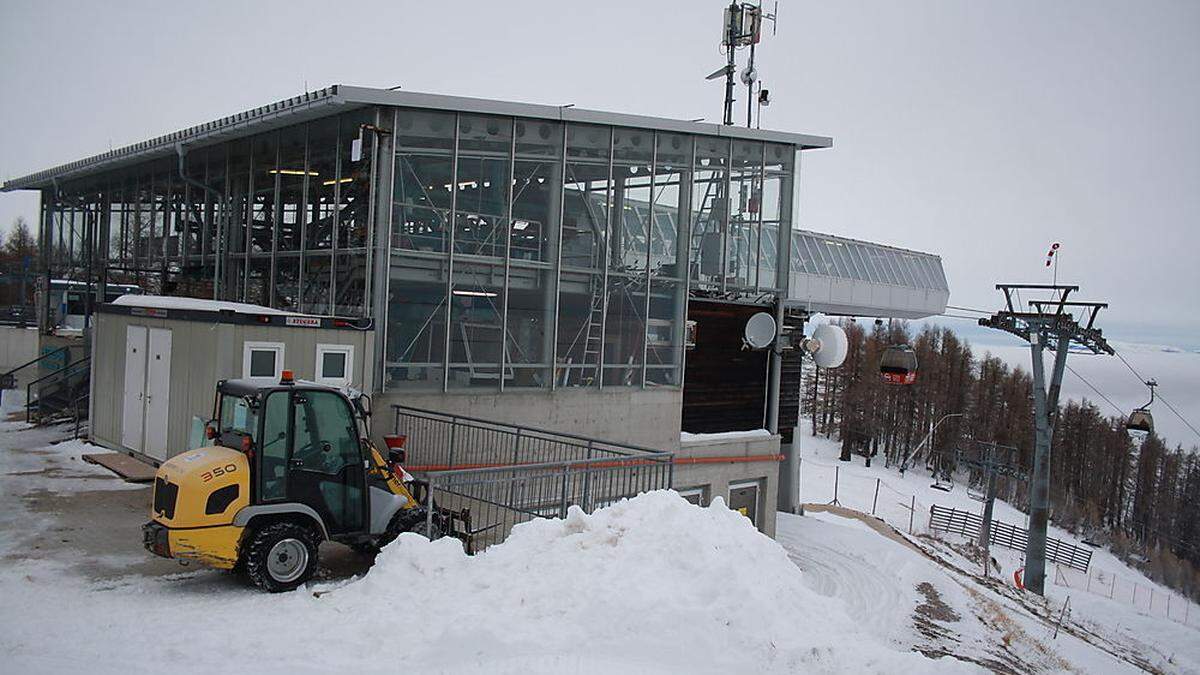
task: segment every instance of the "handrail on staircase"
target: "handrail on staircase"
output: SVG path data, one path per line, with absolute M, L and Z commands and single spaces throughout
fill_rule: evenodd
M 26 387 L 26 423 L 32 422 L 31 409 L 31 401 L 30 396 L 33 385 L 37 384 L 52 377 L 69 377 L 74 373 L 68 372 L 76 366 L 90 361 L 90 356 L 86 356 L 66 365 L 60 369 L 38 378 L 28 383 Z
M 0 375 L 0 402 L 2 402 L 3 392 L 5 388 L 2 383 L 11 382 L 15 383 L 15 373 L 28 367 L 35 365 L 52 356 L 64 351 L 69 351 L 70 346 L 64 346 L 43 354 Z

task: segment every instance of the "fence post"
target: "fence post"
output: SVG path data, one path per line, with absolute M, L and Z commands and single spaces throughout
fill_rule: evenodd
M 1170 620 L 1170 610 L 1171 598 L 1171 594 L 1172 593 L 1168 592 L 1167 599 L 1166 617 Z
M 871 514 L 875 515 L 881 479 L 877 478 L 874 494 Z
M 1092 574 L 1089 572 L 1087 579 L 1087 585 L 1085 591 L 1086 589 L 1089 593 L 1090 591 L 1090 587 L 1092 579 Z
M 1150 596 L 1149 600 L 1148 613 L 1152 614 L 1154 595 L 1153 591 L 1153 587 L 1150 587 Z
M 915 511 L 915 494 L 912 497 L 912 503 L 910 509 L 910 513 L 909 534 L 911 535 L 913 532 L 913 522 Z
M 1110 596 L 1109 594 L 1110 599 L 1114 599 L 1115 589 L 1116 576 L 1114 573 L 1110 586 Z
M 449 437 L 448 459 L 447 462 L 449 470 L 454 468 L 454 457 L 456 441 L 457 421 L 457 416 L 451 416 L 451 425 Z
M 835 482 L 833 500 L 829 503 L 835 505 L 840 505 L 838 498 L 839 479 L 840 473 L 840 467 L 835 465 Z

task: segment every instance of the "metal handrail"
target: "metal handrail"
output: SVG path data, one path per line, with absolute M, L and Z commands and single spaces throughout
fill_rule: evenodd
M 436 411 L 397 404 L 391 406 L 396 412 L 396 421 L 402 412 L 426 417 L 433 420 L 453 423 L 470 422 L 475 424 L 470 426 L 497 431 L 512 430 L 511 433 L 525 434 L 531 432 L 561 439 L 570 439 L 581 442 L 568 445 L 585 448 L 594 447 L 597 442 L 602 443 L 607 449 L 611 447 L 622 448 L 640 453 L 658 454 L 662 451 L 643 446 L 597 439 L 569 433 L 553 431 L 532 427 Z
M 31 422 L 32 418 L 31 411 L 31 394 L 33 385 L 54 377 L 59 377 L 68 378 L 75 374 L 69 371 L 79 365 L 90 361 L 90 357 L 84 357 L 76 361 L 68 364 L 57 370 L 36 379 L 28 383 L 26 387 L 26 423 Z
M 653 451 L 644 456 L 627 459 L 600 458 L 512 464 L 484 467 L 439 470 L 426 472 L 426 477 L 438 477 L 450 475 L 457 476 L 472 474 L 488 474 L 502 472 L 510 472 L 516 469 L 523 471 L 531 471 L 551 469 L 582 468 L 586 469 L 595 464 L 599 468 L 627 467 L 642 464 L 670 463 L 674 457 L 674 453 L 662 451 Z
M 64 346 L 45 353 L 0 375 L 0 382 L 6 381 L 14 376 L 19 371 L 36 364 L 52 356 L 64 351 L 69 351 L 70 346 Z M 0 402 L 2 402 L 4 388 L 0 386 Z

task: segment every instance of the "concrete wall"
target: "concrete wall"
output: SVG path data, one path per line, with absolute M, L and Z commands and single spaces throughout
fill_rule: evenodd
M 759 482 L 757 524 L 759 529 L 769 536 L 775 537 L 779 462 L 774 459 L 750 461 L 758 458 L 778 456 L 780 449 L 780 436 L 774 435 L 749 438 L 682 441 L 676 461 L 673 486 L 680 491 L 699 487 L 705 490 L 705 505 L 719 496 L 728 503 L 730 484 L 753 481 Z M 688 463 L 692 458 L 707 459 L 719 458 L 730 460 L 710 463 Z
M 36 327 L 29 328 L 2 326 L 0 330 L 0 373 L 6 372 L 36 358 L 39 354 L 39 333 Z M 31 380 L 36 378 L 36 368 L 27 368 L 17 374 L 17 387 L 23 390 L 26 384 Z
M 678 450 L 682 394 L 680 389 L 641 389 L 623 388 L 593 389 L 564 388 L 553 391 L 515 391 L 479 393 L 391 392 L 375 395 L 373 433 L 377 439 L 393 430 L 392 404 L 398 404 L 448 413 L 637 445 L 656 450 L 673 452 Z
M 98 313 L 93 337 L 91 435 L 94 442 L 114 448 L 122 448 L 122 427 L 126 334 L 128 325 L 172 330 L 169 418 L 167 432 L 167 457 L 186 451 L 193 415 L 207 421 L 212 415 L 215 383 L 219 380 L 243 377 L 243 343 L 247 341 L 282 342 L 285 346 L 283 368 L 293 370 L 297 379 L 315 379 L 317 344 L 348 344 L 354 346 L 352 386 L 360 386 L 372 376 L 371 358 L 374 333 L 369 331 L 220 323 L 108 313 Z

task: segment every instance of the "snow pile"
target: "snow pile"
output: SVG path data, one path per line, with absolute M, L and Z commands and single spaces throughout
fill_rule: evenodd
M 574 506 L 565 520 L 538 520 L 517 526 L 506 542 L 469 558 L 455 540 L 428 541 L 408 533 L 382 552 L 368 576 L 327 596 L 342 612 L 369 607 L 383 613 L 401 602 L 421 609 L 416 624 L 425 641 L 458 645 L 479 664 L 538 665 L 554 662 L 681 671 L 786 672 L 894 672 L 905 660 L 925 671 L 938 665 L 918 655 L 891 650 L 855 625 L 840 602 L 810 590 L 782 547 L 753 528 L 749 521 L 717 500 L 708 508 L 697 508 L 672 491 L 658 491 L 621 502 L 590 515 Z M 468 665 L 457 659 L 442 665 L 456 669 Z
M 0 650 L 13 673 L 87 669 L 91 672 L 159 672 L 165 663 L 204 664 L 203 671 L 250 669 L 259 672 L 383 671 L 522 673 L 701 672 L 924 672 L 972 670 L 972 666 L 948 659 L 930 660 L 901 646 L 888 646 L 849 617 L 844 602 L 809 589 L 803 573 L 779 546 L 718 500 L 707 509 L 691 505 L 674 492 L 648 493 L 588 515 L 574 509 L 565 520 L 539 520 L 516 527 L 508 541 L 470 558 L 453 539 L 429 541 L 406 534 L 384 550 L 371 572 L 359 580 L 322 585 L 283 595 L 267 595 L 240 585 L 229 575 L 205 569 L 152 579 L 138 577 L 96 585 L 68 574 L 50 561 L 24 561 L 1 569 Z M 165 625 L 177 628 L 163 640 L 120 640 L 112 636 L 140 635 Z

